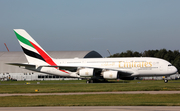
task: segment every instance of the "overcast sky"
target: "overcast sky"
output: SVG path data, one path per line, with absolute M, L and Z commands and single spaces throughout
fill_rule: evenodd
M 107 49 L 109 49 L 112 54 L 116 53 L 120 53 L 129 50 L 135 51 L 142 52 L 146 50 L 153 50 L 165 48 L 168 50 L 180 50 L 180 0 L 0 0 L 0 51 L 6 51 L 4 44 L 5 42 L 8 46 L 10 51 L 22 51 L 21 47 L 20 47 L 15 35 L 13 29 L 21 28 L 26 30 L 46 51 L 85 51 L 94 50 L 100 53 L 104 57 L 109 56 Z

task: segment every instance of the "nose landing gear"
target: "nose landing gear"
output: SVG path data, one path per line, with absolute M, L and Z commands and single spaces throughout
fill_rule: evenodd
M 168 79 L 164 79 L 164 83 L 168 83 Z

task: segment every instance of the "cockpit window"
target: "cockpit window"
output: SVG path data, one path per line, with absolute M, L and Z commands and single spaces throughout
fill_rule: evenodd
M 170 66 L 172 66 L 172 64 L 167 65 Z

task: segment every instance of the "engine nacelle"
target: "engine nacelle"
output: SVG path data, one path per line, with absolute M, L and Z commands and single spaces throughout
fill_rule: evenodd
M 83 68 L 85 69 L 80 69 L 79 71 L 79 75 L 83 77 L 89 77 L 93 76 L 94 70 L 95 69 L 89 68 Z
M 118 73 L 118 71 L 106 71 L 104 72 L 103 73 L 103 78 L 106 79 L 117 79 L 118 75 L 117 77 Z

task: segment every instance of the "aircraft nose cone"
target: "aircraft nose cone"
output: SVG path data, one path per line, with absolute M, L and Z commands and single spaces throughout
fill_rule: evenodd
M 172 71 L 174 74 L 177 73 L 178 70 L 177 69 L 175 66 L 173 66 Z

